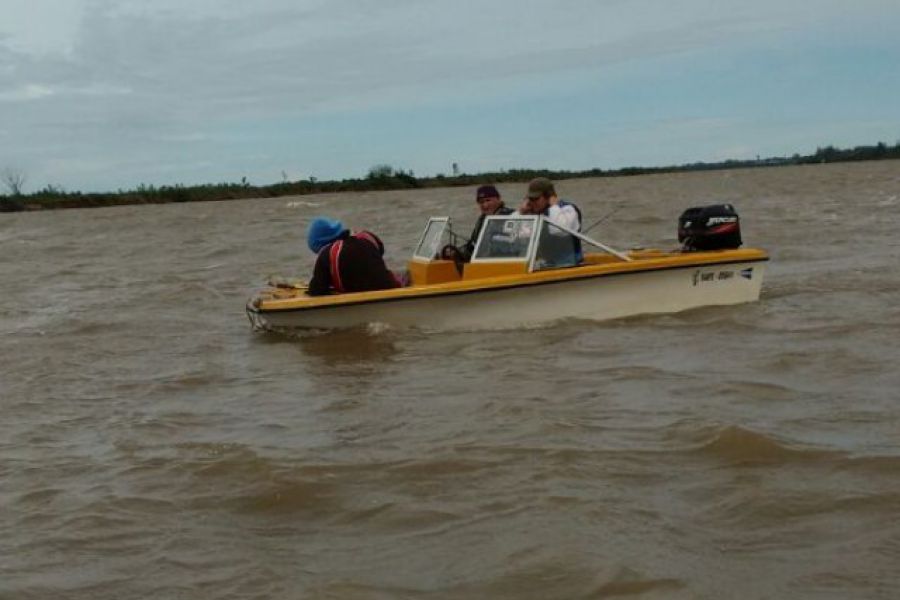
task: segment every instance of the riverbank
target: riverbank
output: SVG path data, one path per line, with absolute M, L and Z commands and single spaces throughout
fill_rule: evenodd
M 372 169 L 367 177 L 334 181 L 321 181 L 314 179 L 282 182 L 270 185 L 254 186 L 243 180 L 239 183 L 210 184 L 191 186 L 176 185 L 159 187 L 142 185 L 133 190 L 104 193 L 69 192 L 50 186 L 31 194 L 0 196 L 0 212 L 168 203 L 214 201 L 316 194 L 468 186 L 490 183 L 504 183 L 525 182 L 535 177 L 546 177 L 556 180 L 591 177 L 614 177 L 664 173 L 775 167 L 795 165 L 876 160 L 900 160 L 900 141 L 892 147 L 882 143 L 871 146 L 858 146 L 852 149 L 820 148 L 813 154 L 750 160 L 729 160 L 712 163 L 700 162 L 674 166 L 654 167 L 631 167 L 611 170 L 595 169 L 580 171 L 565 171 L 522 169 L 450 176 L 415 177 L 412 172 L 407 172 L 384 165 Z

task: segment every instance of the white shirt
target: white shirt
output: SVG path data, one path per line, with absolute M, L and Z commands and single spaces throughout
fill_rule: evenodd
M 548 207 L 546 218 L 550 222 L 567 228 L 573 231 L 579 231 L 581 223 L 575 207 L 570 204 L 563 205 L 553 204 Z M 550 227 L 551 234 L 560 236 L 569 234 L 559 229 Z

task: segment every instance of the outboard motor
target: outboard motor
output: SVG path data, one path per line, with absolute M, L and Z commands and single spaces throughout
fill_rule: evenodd
M 678 240 L 683 246 L 683 251 L 698 251 L 737 248 L 742 244 L 738 215 L 731 204 L 723 204 L 691 208 L 684 211 L 679 218 L 678 227 Z

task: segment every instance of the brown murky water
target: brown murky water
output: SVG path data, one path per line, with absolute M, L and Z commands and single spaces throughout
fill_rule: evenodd
M 579 202 L 590 222 L 622 202 L 623 208 L 593 233 L 614 246 L 674 246 L 676 216 L 689 205 L 728 201 L 738 206 L 748 244 L 769 249 L 773 257 L 760 303 L 603 323 L 562 321 L 550 327 L 489 333 L 372 329 L 292 337 L 253 333 L 243 313 L 244 300 L 271 274 L 305 275 L 313 262 L 301 238 L 310 216 L 326 213 L 382 234 L 395 267 L 403 264 L 428 215 L 449 213 L 465 232 L 474 220 L 473 188 L 31 213 L 0 216 L 0 598 L 144 598 L 896 598 L 900 587 L 900 244 L 900 162 L 880 162 L 562 182 L 563 195 Z M 500 191 L 517 198 L 525 186 L 505 185 Z

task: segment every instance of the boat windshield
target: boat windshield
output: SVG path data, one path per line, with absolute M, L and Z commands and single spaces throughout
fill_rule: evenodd
M 438 258 L 445 238 L 445 232 L 449 232 L 450 222 L 449 217 L 432 217 L 428 222 L 420 240 L 413 254 L 413 257 L 424 260 L 432 260 Z
M 487 217 L 481 231 L 473 254 L 472 261 L 520 261 L 528 259 L 530 250 L 534 240 L 538 217 L 530 215 L 496 215 Z

